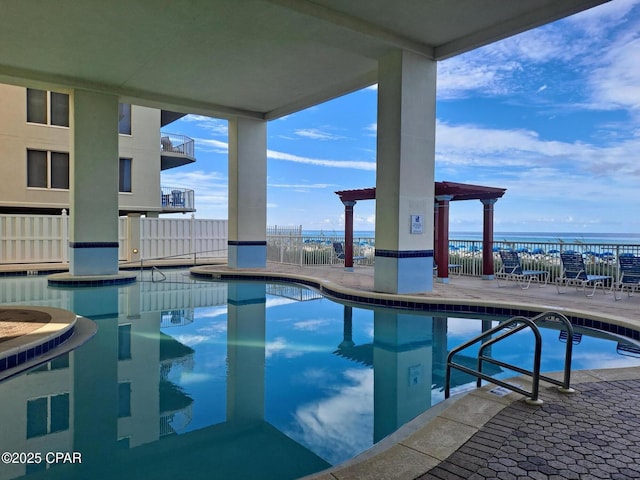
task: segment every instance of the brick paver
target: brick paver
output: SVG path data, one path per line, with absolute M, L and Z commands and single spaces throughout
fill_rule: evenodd
M 530 406 L 520 402 L 514 402 L 491 420 L 452 455 L 418 479 L 423 480 L 474 480 L 577 479 L 640 479 L 640 380 L 624 380 L 580 384 L 575 394 L 562 394 L 552 387 L 541 390 L 542 406 Z

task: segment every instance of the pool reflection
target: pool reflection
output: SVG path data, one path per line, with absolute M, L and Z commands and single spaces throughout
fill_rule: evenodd
M 1 464 L 0 480 L 18 478 L 140 478 L 232 478 L 291 479 L 317 472 L 360 453 L 442 399 L 444 366 L 451 335 L 448 318 L 412 314 L 395 310 L 365 310 L 333 303 L 312 291 L 289 285 L 197 282 L 175 274 L 165 283 L 140 282 L 124 287 L 54 289 L 41 286 L 42 279 L 15 280 L 0 303 L 35 303 L 66 308 L 97 322 L 97 335 L 85 345 L 38 368 L 0 384 L 0 450 L 11 452 L 81 452 L 82 464 Z M 490 320 L 469 322 L 471 334 L 490 326 Z M 470 377 L 458 373 L 453 379 L 454 386 L 470 383 Z

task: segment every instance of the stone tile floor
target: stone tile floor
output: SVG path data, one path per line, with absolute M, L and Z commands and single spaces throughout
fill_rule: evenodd
M 497 479 L 508 480 L 535 479 L 640 479 L 640 380 L 620 381 L 591 382 L 580 384 L 578 394 L 563 394 L 552 388 L 545 389 L 540 396 L 546 401 L 540 406 L 530 406 L 518 401 L 514 402 L 489 421 L 454 453 L 438 465 L 419 477 L 420 480 L 463 480 Z

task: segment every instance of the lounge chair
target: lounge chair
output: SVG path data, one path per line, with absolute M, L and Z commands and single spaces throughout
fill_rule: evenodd
M 605 289 L 606 283 L 610 283 L 613 288 L 613 277 L 606 275 L 591 275 L 586 273 L 586 267 L 581 253 L 573 252 L 565 252 L 561 253 L 562 271 L 562 275 L 556 279 L 556 286 L 559 293 L 566 293 L 561 290 L 561 286 L 567 287 L 571 286 L 575 286 L 577 291 L 578 287 L 582 287 L 584 294 L 588 297 L 592 297 L 595 293 L 597 287 L 600 286 L 605 294 L 608 292 Z M 587 286 L 592 287 L 591 293 L 587 293 Z
M 345 257 L 345 253 L 344 251 L 343 244 L 340 242 L 333 242 L 333 248 L 337 258 L 340 260 L 344 261 Z M 352 258 L 354 262 L 359 262 L 366 259 L 366 256 L 353 256 L 353 258 Z
M 530 285 L 531 281 L 536 281 L 539 287 L 543 287 L 547 285 L 549 277 L 549 272 L 545 270 L 524 270 L 521 265 L 517 252 L 508 250 L 502 250 L 499 252 L 502 262 L 502 268 L 494 275 L 499 287 L 503 286 L 499 280 L 516 280 L 521 289 L 528 289 Z
M 460 277 L 462 270 L 462 265 L 460 264 L 455 264 L 449 263 L 448 266 L 448 270 L 450 274 L 455 274 Z M 438 266 L 434 258 L 433 268 L 434 270 L 434 276 L 438 277 L 437 276 L 438 270 Z
M 622 292 L 627 289 L 628 296 L 631 297 L 633 293 L 640 290 L 640 257 L 633 256 L 621 255 L 619 258 L 619 277 L 615 285 L 614 296 L 616 300 L 620 300 L 622 297 Z M 619 290 L 620 295 L 615 294 Z

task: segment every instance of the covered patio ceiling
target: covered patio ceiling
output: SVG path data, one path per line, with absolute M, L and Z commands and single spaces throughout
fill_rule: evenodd
M 443 181 L 441 182 L 434 182 L 435 186 L 435 197 L 443 195 L 452 196 L 451 201 L 462 200 L 484 200 L 501 198 L 507 189 L 452 182 Z M 368 200 L 376 198 L 376 187 L 359 189 L 339 191 L 334 192 L 340 197 L 341 202 L 349 201 L 356 202 L 360 200 Z
M 0 34 L 0 82 L 47 89 L 81 88 L 118 95 L 122 101 L 185 113 L 197 113 L 220 117 L 242 116 L 269 120 L 297 111 L 377 82 L 378 59 L 394 49 L 408 50 L 436 60 L 444 59 L 600 4 L 605 0 L 357 0 L 112 0 L 74 0 L 42 1 L 0 0 L 3 24 Z

